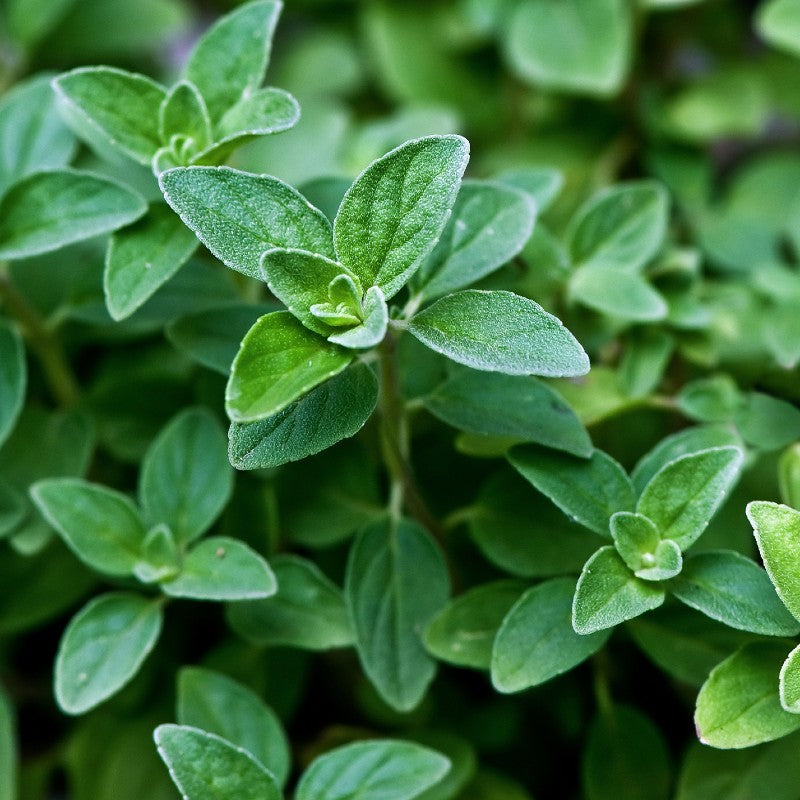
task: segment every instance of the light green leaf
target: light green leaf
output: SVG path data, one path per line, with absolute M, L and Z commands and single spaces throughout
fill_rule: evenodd
M 548 209 L 564 186 L 565 179 L 563 174 L 560 170 L 550 167 L 540 167 L 520 167 L 503 171 L 497 178 L 499 182 L 522 190 L 532 198 L 535 204 L 535 209 L 538 215 Z
M 601 631 L 582 636 L 573 629 L 571 612 L 576 582 L 571 578 L 554 578 L 530 589 L 518 600 L 505 617 L 495 639 L 491 659 L 492 684 L 499 691 L 505 693 L 517 692 L 542 683 L 573 668 L 601 648 L 610 635 L 610 631 Z
M 138 580 L 144 583 L 155 583 L 174 578 L 179 572 L 181 567 L 181 552 L 169 527 L 165 524 L 161 523 L 152 528 L 147 534 L 142 545 L 142 559 L 134 566 L 134 573 Z
M 275 312 L 261 317 L 246 335 L 234 362 L 226 391 L 226 409 L 233 422 L 252 422 L 273 416 L 314 387 L 342 371 L 352 360 L 354 355 L 351 351 L 329 343 L 305 328 L 287 312 Z
M 744 441 L 760 450 L 769 451 L 787 446 L 800 438 L 800 409 L 787 401 L 759 392 L 750 392 L 743 406 L 738 409 L 734 417 L 735 423 Z
M 780 491 L 780 496 L 786 505 L 796 509 L 800 506 L 800 443 L 796 443 L 785 450 L 778 463 L 778 479 Z
M 423 647 L 421 633 L 431 618 L 446 602 L 449 591 L 448 574 L 441 552 L 425 530 L 412 520 L 381 519 L 362 529 L 351 549 L 345 580 L 345 596 L 355 635 L 357 652 L 364 670 L 381 696 L 394 708 L 401 711 L 411 710 L 419 703 L 435 674 L 436 666 Z
M 635 511 L 648 517 L 655 523 L 662 537 L 674 540 L 682 550 L 686 550 L 702 533 L 738 479 L 743 459 L 743 452 L 738 447 L 718 447 L 679 457 L 663 466 L 643 489 Z
M 671 781 L 669 752 L 661 732 L 649 718 L 634 708 L 625 706 L 614 706 L 596 716 L 589 730 L 587 744 L 583 754 L 582 772 L 586 800 L 667 800 L 670 796 Z
M 192 50 L 184 70 L 184 76 L 198 88 L 208 107 L 212 120 L 218 120 L 226 110 L 257 89 L 262 82 L 270 58 L 272 39 L 282 7 L 280 0 L 257 0 L 245 4 L 220 19 L 207 30 Z
M 578 376 L 589 371 L 589 360 L 581 345 L 559 320 L 533 301 L 506 291 L 465 290 L 442 298 L 414 316 L 409 323 L 409 331 L 425 345 L 453 360 L 471 368 L 517 375 L 539 375 L 553 377 Z
M 533 230 L 537 208 L 530 195 L 516 188 L 488 182 L 464 181 L 458 194 L 452 214 L 431 254 L 422 265 L 417 276 L 424 298 L 430 299 L 470 285 L 494 271 L 517 255 L 530 237 Z
M 328 341 L 353 349 L 364 349 L 377 346 L 384 339 L 388 327 L 389 317 L 388 307 L 382 291 L 379 287 L 373 286 L 368 289 L 364 296 L 361 312 L 362 321 L 357 325 L 343 332 L 328 336 Z
M 235 603 L 228 607 L 227 617 L 233 630 L 249 641 L 259 645 L 295 647 L 311 650 L 325 650 L 350 646 L 353 642 L 353 633 L 341 591 L 319 569 L 314 563 L 293 555 L 283 554 L 270 560 L 278 585 L 277 594 L 265 600 Z
M 110 67 L 82 67 L 61 75 L 53 80 L 53 87 L 57 95 L 63 114 L 75 132 L 103 154 L 106 150 L 118 150 L 139 162 L 149 166 L 152 157 L 162 143 L 159 131 L 159 110 L 167 94 L 163 87 L 145 76 Z
M 800 713 L 800 644 L 787 657 L 781 669 L 779 677 L 779 692 L 781 704 L 785 711 L 796 714 Z
M 610 530 L 618 553 L 636 576 L 648 580 L 664 580 L 672 577 L 678 573 L 682 566 L 681 551 L 672 540 L 661 540 L 658 530 L 652 521 L 642 515 L 625 512 L 617 512 L 610 518 Z
M 38 509 L 76 555 L 88 565 L 101 572 L 111 575 L 129 575 L 140 558 L 146 529 L 137 509 L 128 497 L 114 490 L 76 478 L 53 478 L 36 482 L 30 489 L 31 496 Z
M 430 749 L 411 742 L 392 740 L 373 740 L 354 743 L 337 748 L 315 759 L 299 780 L 296 796 L 297 800 L 411 800 L 443 778 L 450 769 L 450 760 Z
M 760 641 L 748 644 L 715 667 L 697 697 L 695 720 L 698 737 L 704 744 L 723 749 L 739 749 L 780 738 L 800 728 L 800 715 L 790 714 L 781 707 L 777 678 L 786 655 L 786 643 L 770 641 Z
M 666 539 L 659 542 L 652 555 L 653 559 L 652 565 L 645 565 L 634 571 L 636 576 L 645 580 L 656 581 L 663 581 L 674 577 L 680 573 L 683 567 L 682 553 L 678 545 L 671 539 Z
M 680 575 L 670 582 L 669 589 L 678 599 L 708 616 L 734 628 L 769 636 L 794 636 L 800 633 L 800 625 L 787 611 L 776 594 L 767 574 L 753 561 L 733 551 L 711 551 L 697 554 L 687 560 Z
M 312 390 L 301 398 L 274 415 L 253 423 L 233 423 L 229 431 L 229 456 L 231 464 L 238 469 L 245 470 L 273 467 L 313 455 L 355 434 L 361 429 L 376 407 L 378 396 L 378 383 L 373 371 L 365 364 L 357 364 Z
M 508 459 L 518 472 L 537 489 L 553 501 L 567 516 L 604 537 L 610 538 L 609 523 L 612 515 L 618 511 L 633 511 L 634 491 L 630 480 L 622 467 L 611 457 L 599 450 L 593 452 L 590 459 L 584 460 L 530 446 L 518 446 L 509 451 Z
M 170 776 L 185 800 L 282 800 L 282 794 L 274 775 L 255 760 L 249 752 L 232 744 L 218 736 L 189 726 L 173 725 L 161 725 L 153 732 L 159 754 L 169 769 Z
M 577 584 L 572 611 L 572 621 L 575 632 L 587 634 L 613 627 L 659 606 L 664 602 L 665 592 L 660 586 L 637 578 L 629 569 L 613 547 L 607 546 L 599 549 L 585 565 Z
M 594 0 L 559 0 L 558 4 L 546 0 L 531 0 L 518 5 L 508 21 L 505 49 L 510 66 L 522 77 L 544 88 L 576 93 L 607 95 L 617 92 L 623 83 L 630 59 L 632 31 L 631 11 L 624 0 L 609 0 L 599 3 Z
M 112 318 L 117 321 L 127 318 L 134 312 L 177 272 L 180 267 L 191 257 L 198 245 L 196 237 L 171 210 L 159 203 L 151 206 L 145 216 L 134 225 L 117 232 L 112 236 L 107 250 L 103 283 L 106 305 Z
M 277 581 L 267 562 L 257 553 L 241 541 L 227 537 L 211 537 L 200 542 L 185 556 L 180 574 L 174 579 L 160 584 L 164 593 L 171 596 L 205 600 L 252 600 L 269 597 L 277 592 Z
M 766 570 L 781 600 L 796 619 L 800 620 L 800 566 L 796 557 L 800 549 L 800 511 L 775 503 L 760 501 L 755 501 L 748 504 L 746 511 L 749 520 L 754 530 L 754 535 Z
M 63 122 L 57 110 L 49 78 L 45 76 L 35 76 L 18 84 L 0 100 L 0 197 L 16 181 L 34 172 L 62 167 L 69 163 L 75 150 L 75 138 Z
M 158 177 L 166 200 L 209 250 L 227 266 L 255 278 L 261 278 L 260 263 L 264 252 L 276 248 L 290 248 L 310 251 L 331 258 L 335 257 L 330 223 L 324 215 L 312 206 L 294 189 L 284 182 L 267 175 L 255 175 L 224 167 L 193 167 L 169 169 Z
M 714 423 L 719 422 L 729 422 L 744 403 L 744 398 L 734 379 L 729 374 L 717 374 L 709 377 L 697 379 L 686 384 L 677 395 L 677 404 L 681 411 L 690 418 L 698 421 Z
M 357 276 L 365 287 L 377 285 L 388 299 L 394 296 L 421 264 L 441 234 L 455 200 L 461 178 L 468 160 L 469 143 L 461 136 L 431 136 L 407 142 L 370 165 L 356 180 L 345 195 L 334 222 L 334 238 L 338 258 Z
M 27 368 L 23 343 L 16 329 L 0 320 L 0 447 L 8 437 L 14 427 L 21 411 L 25 397 L 27 381 Z
M 423 399 L 426 408 L 439 419 L 462 430 L 477 434 L 508 437 L 519 442 L 533 442 L 582 457 L 589 457 L 592 452 L 591 440 L 583 425 L 566 402 L 546 384 L 532 377 L 507 375 L 461 370 Z
M 8 0 L 5 6 L 6 10 L 5 18 L 11 38 L 30 53 L 42 39 L 47 36 L 74 4 L 76 0 Z
M 274 711 L 265 704 L 254 692 L 223 674 L 199 667 L 185 667 L 178 673 L 177 686 L 176 717 L 181 725 L 190 726 L 221 737 L 232 744 L 245 750 L 259 763 L 268 769 L 281 785 L 286 781 L 290 766 L 290 755 L 289 746 L 281 723 Z
M 667 332 L 653 328 L 647 328 L 633 334 L 628 340 L 626 348 L 621 359 L 618 372 L 620 384 L 630 398 L 643 398 L 656 391 L 664 376 L 675 348 L 675 339 Z
M 17 183 L 0 199 L 0 259 L 13 260 L 51 251 L 79 241 L 110 232 L 134 221 L 144 214 L 147 206 L 139 195 L 111 180 L 88 173 L 71 170 L 34 173 Z
M 653 258 L 661 247 L 666 234 L 669 206 L 668 195 L 661 185 L 652 181 L 640 181 L 615 185 L 597 193 L 581 207 L 572 221 L 567 234 L 570 255 L 574 265 L 622 269 L 631 272 L 637 271 Z
M 759 7 L 755 18 L 756 28 L 761 37 L 774 47 L 787 52 L 795 56 L 800 56 L 800 4 L 795 0 L 764 0 Z
M 616 267 L 586 265 L 577 269 L 569 280 L 568 291 L 570 299 L 592 309 L 611 316 L 635 322 L 650 322 L 664 319 L 667 315 L 668 307 L 662 296 L 641 276 Z
M 491 667 L 492 649 L 496 634 L 508 612 L 520 597 L 525 585 L 520 582 L 506 580 L 483 584 L 472 588 L 452 600 L 434 616 L 425 630 L 424 640 L 427 650 L 438 659 L 455 665 L 485 670 Z
M 159 111 L 159 131 L 161 143 L 165 145 L 171 142 L 174 136 L 179 136 L 191 141 L 191 148 L 193 152 L 204 150 L 211 144 L 212 137 L 211 124 L 205 102 L 195 86 L 187 81 L 181 81 L 172 87 L 162 102 Z
M 148 449 L 142 464 L 139 481 L 139 501 L 149 524 L 166 523 L 174 534 L 178 543 L 182 545 L 199 537 L 209 529 L 229 500 L 233 486 L 233 475 L 227 460 L 227 448 L 224 434 L 214 417 L 203 408 L 188 408 L 178 414 L 161 432 Z
M 17 771 L 18 757 L 16 737 L 16 725 L 14 709 L 6 693 L 0 684 L 0 800 L 15 800 L 17 792 Z
M 162 627 L 162 603 L 139 595 L 127 593 L 108 593 L 95 598 L 76 614 L 67 627 L 61 641 L 55 665 L 55 692 L 57 701 L 62 710 L 70 714 L 82 714 L 114 695 L 133 678 L 156 643 Z

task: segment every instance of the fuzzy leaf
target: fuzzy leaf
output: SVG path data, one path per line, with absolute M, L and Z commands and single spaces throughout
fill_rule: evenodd
M 570 299 L 604 314 L 633 322 L 649 322 L 661 320 L 667 316 L 668 308 L 666 301 L 662 297 L 642 276 L 614 267 L 597 266 L 582 266 L 574 272 L 569 281 L 568 291 Z
M 289 185 L 268 175 L 255 175 L 224 167 L 192 166 L 167 170 L 158 177 L 166 200 L 209 250 L 227 266 L 255 278 L 261 278 L 260 263 L 264 252 L 276 248 L 288 248 L 305 250 L 334 259 L 331 228 L 327 218 Z
M 175 579 L 162 583 L 161 587 L 165 594 L 176 597 L 183 597 L 201 600 L 252 600 L 269 597 L 277 592 L 277 584 L 274 574 L 265 560 L 257 553 L 241 541 L 225 537 L 211 537 L 199 542 L 184 558 L 181 571 Z
M 385 740 L 374 740 L 354 743 L 337 748 L 315 759 L 302 776 L 297 787 L 296 800 L 412 800 L 444 777 L 450 768 L 450 760 L 434 751 L 412 742 Z
M 709 616 L 734 628 L 768 636 L 794 636 L 800 633 L 800 624 L 788 613 L 776 594 L 767 574 L 754 562 L 733 551 L 714 551 L 697 554 L 687 560 L 680 575 L 670 582 L 669 589 L 679 600 Z
M 55 693 L 59 706 L 68 714 L 81 714 L 93 708 L 115 694 L 133 678 L 158 639 L 162 625 L 161 603 L 136 594 L 122 593 L 109 593 L 95 598 L 76 614 L 66 628 L 60 644 L 55 666 Z
M 146 529 L 137 509 L 128 497 L 114 490 L 76 478 L 53 478 L 37 482 L 31 488 L 31 497 L 42 514 L 61 536 L 69 547 L 82 561 L 100 572 L 111 575 L 130 575 L 140 558 Z
M 275 778 L 267 769 L 257 762 L 249 752 L 230 743 L 219 736 L 187 726 L 175 725 L 161 725 L 153 732 L 159 754 L 167 766 L 173 781 L 180 791 L 184 800 L 282 800 L 282 794 Z
M 198 244 L 195 236 L 170 209 L 160 203 L 150 207 L 145 216 L 134 225 L 117 232 L 112 236 L 107 250 L 103 284 L 107 307 L 112 318 L 117 321 L 127 318 L 132 314 L 181 268 L 196 250 Z
M 359 658 L 366 673 L 381 696 L 395 709 L 406 712 L 418 705 L 435 673 L 435 663 L 425 651 L 421 639 L 421 632 L 432 617 L 445 604 L 449 591 L 449 579 L 441 552 L 424 529 L 410 520 L 382 519 L 362 529 L 351 549 L 345 581 L 345 596 L 353 626 Z
M 101 150 L 118 150 L 139 162 L 148 165 L 162 143 L 159 131 L 159 110 L 167 95 L 164 88 L 146 76 L 110 67 L 82 67 L 61 75 L 53 80 L 53 86 L 68 122 L 84 140 Z
M 233 365 L 226 391 L 226 409 L 233 422 L 251 422 L 274 416 L 314 387 L 342 371 L 352 360 L 354 355 L 351 351 L 329 343 L 305 328 L 288 312 L 275 312 L 261 317 L 245 336 Z
M 290 752 L 282 724 L 275 713 L 254 692 L 223 674 L 199 667 L 185 667 L 178 673 L 177 686 L 176 717 L 181 725 L 190 726 L 221 737 L 232 744 L 245 750 L 259 763 L 270 771 L 280 785 L 284 783 L 288 775 L 290 764 Z
M 631 482 L 624 470 L 614 459 L 596 449 L 588 460 L 578 459 L 532 446 L 520 446 L 512 449 L 507 458 L 520 474 L 561 509 L 567 516 L 604 537 L 609 537 L 609 521 L 616 511 L 633 511 L 634 494 Z
M 15 329 L 0 320 L 0 447 L 8 437 L 15 425 L 23 406 L 27 382 L 27 368 L 23 343 L 21 338 Z
M 608 546 L 600 548 L 585 565 L 577 584 L 572 611 L 572 620 L 575 631 L 582 634 L 590 634 L 619 624 L 660 606 L 664 602 L 665 592 L 661 587 L 637 578 L 627 567 L 613 547 Z
M 281 0 L 257 0 L 245 4 L 220 19 L 208 29 L 194 47 L 184 69 L 184 76 L 198 88 L 208 107 L 212 120 L 218 120 L 226 110 L 259 87 L 263 80 L 270 57 L 273 34 L 282 8 Z
M 648 518 L 643 515 L 622 511 L 613 514 L 610 519 L 610 531 L 617 551 L 630 569 L 634 572 L 644 566 L 651 566 L 646 557 L 650 554 L 651 560 L 661 540 L 658 530 Z
M 313 455 L 355 434 L 361 429 L 376 407 L 378 396 L 378 385 L 374 372 L 364 364 L 356 364 L 312 390 L 301 398 L 274 415 L 253 423 L 233 423 L 229 431 L 229 456 L 231 464 L 238 469 L 245 470 L 273 467 Z
M 638 501 L 636 511 L 650 518 L 656 525 L 662 537 L 675 541 L 684 551 L 700 536 L 738 478 L 743 459 L 743 452 L 737 447 L 719 447 L 680 457 L 666 464 L 646 485 Z
M 212 136 L 211 123 L 205 102 L 195 86 L 187 81 L 182 81 L 174 85 L 162 102 L 159 112 L 159 133 L 162 144 L 168 144 L 174 136 L 181 136 L 192 140 L 194 151 L 204 150 L 210 145 Z
M 589 371 L 589 360 L 581 345 L 559 320 L 533 301 L 506 291 L 465 290 L 442 298 L 414 316 L 409 323 L 409 331 L 425 345 L 453 360 L 471 368 L 517 375 L 539 375 L 553 377 L 578 376 Z
M 69 244 L 110 232 L 134 221 L 145 213 L 147 206 L 139 195 L 111 180 L 88 173 L 71 170 L 34 173 L 17 183 L 0 199 L 0 259 L 12 260 L 56 250 Z
M 202 408 L 188 408 L 176 416 L 160 433 L 150 446 L 143 460 L 139 480 L 139 497 L 141 506 L 150 524 L 167 523 L 180 545 L 189 542 L 204 534 L 219 515 L 229 500 L 233 486 L 233 475 L 227 460 L 225 436 L 216 420 Z
M 779 694 L 782 707 L 791 713 L 800 714 L 800 644 L 787 657 L 781 669 L 779 677 Z
M 345 195 L 334 222 L 334 238 L 338 257 L 360 280 L 364 288 L 376 285 L 381 288 L 387 300 L 394 296 L 421 264 L 436 242 L 450 214 L 469 155 L 469 143 L 460 136 L 431 136 L 407 142 L 370 165 L 356 180 Z
M 389 315 L 387 304 L 381 289 L 377 285 L 368 289 L 364 297 L 362 309 L 363 320 L 357 325 L 343 332 L 328 336 L 328 341 L 353 349 L 364 349 L 377 346 L 384 339 L 388 327 Z
M 601 648 L 610 635 L 610 631 L 601 631 L 583 636 L 573 630 L 571 613 L 575 584 L 573 578 L 556 578 L 529 589 L 508 612 L 496 636 L 492 652 L 491 671 L 493 686 L 502 693 L 517 692 L 542 683 L 573 668 Z
M 777 676 L 785 659 L 787 647 L 783 642 L 761 641 L 748 644 L 716 666 L 698 694 L 695 715 L 695 724 L 700 741 L 713 747 L 728 749 L 745 748 L 782 737 L 800 728 L 800 715 L 787 713 L 781 706 Z

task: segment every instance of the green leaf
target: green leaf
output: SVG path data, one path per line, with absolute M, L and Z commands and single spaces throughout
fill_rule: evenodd
M 542 683 L 573 668 L 601 648 L 610 635 L 610 631 L 601 631 L 582 636 L 573 630 L 571 613 L 575 583 L 573 578 L 554 578 L 530 589 L 518 600 L 505 617 L 495 639 L 491 659 L 492 684 L 499 691 L 505 693 L 517 692 Z
M 188 408 L 178 414 L 161 432 L 149 448 L 142 463 L 139 481 L 139 500 L 145 515 L 151 525 L 163 522 L 168 525 L 181 545 L 196 539 L 209 529 L 229 500 L 233 486 L 233 475 L 227 460 L 227 448 L 224 434 L 214 417 L 203 408 Z
M 37 482 L 30 489 L 31 496 L 38 509 L 76 555 L 88 565 L 101 572 L 111 575 L 129 575 L 140 558 L 146 529 L 137 509 L 128 497 L 114 490 L 76 478 L 53 478 Z
M 669 752 L 661 732 L 650 719 L 634 708 L 625 706 L 614 706 L 595 717 L 589 730 L 587 744 L 583 754 L 582 773 L 586 800 L 666 800 L 670 797 L 671 781 Z
M 686 550 L 702 533 L 738 479 L 743 459 L 743 452 L 737 447 L 718 447 L 679 457 L 663 466 L 644 488 L 637 504 L 636 511 L 650 518 L 658 528 L 662 537 L 675 541 L 682 550 Z
M 255 760 L 249 752 L 232 744 L 218 736 L 189 726 L 173 725 L 161 725 L 153 732 L 159 754 L 169 769 L 170 776 L 185 800 L 282 800 L 282 794 L 274 775 Z
M 392 800 L 411 800 L 443 778 L 450 768 L 450 761 L 438 753 L 415 743 L 393 740 L 374 740 L 354 743 L 337 748 L 315 759 L 301 777 L 296 792 L 297 800 Z
M 610 530 L 617 551 L 627 565 L 638 577 L 648 580 L 664 580 L 672 577 L 680 571 L 682 565 L 681 552 L 671 540 L 661 540 L 658 530 L 651 520 L 640 514 L 634 514 L 627 512 L 617 512 L 610 518 Z
M 279 0 L 257 0 L 246 4 L 220 19 L 205 32 L 192 51 L 184 68 L 184 76 L 198 88 L 208 107 L 212 120 L 218 120 L 226 110 L 259 87 L 263 80 L 270 57 L 273 34 L 283 5 Z
M 230 743 L 247 751 L 258 763 L 267 768 L 281 785 L 286 781 L 290 766 L 290 751 L 282 725 L 275 713 L 254 692 L 223 674 L 199 667 L 185 667 L 178 673 L 177 686 L 177 720 L 181 725 L 190 726 L 218 736 Z
M 733 419 L 736 412 L 744 404 L 744 399 L 736 383 L 730 375 L 724 374 L 719 374 L 689 382 L 682 388 L 677 397 L 678 406 L 683 413 L 692 419 L 704 422 L 727 422 Z
M 636 272 L 654 257 L 663 243 L 667 228 L 669 205 L 668 196 L 660 184 L 649 180 L 619 184 L 600 191 L 592 197 L 581 207 L 572 221 L 567 234 L 570 255 L 574 265 L 622 269 L 631 272 Z
M 435 673 L 436 665 L 424 649 L 420 633 L 432 617 L 446 602 L 449 591 L 448 574 L 441 552 L 425 530 L 412 520 L 380 519 L 361 530 L 350 552 L 345 581 L 345 596 L 354 631 L 357 651 L 364 670 L 383 699 L 398 711 L 409 711 L 419 703 Z
M 800 438 L 800 410 L 789 402 L 758 392 L 750 392 L 743 406 L 736 411 L 734 421 L 744 441 L 760 450 L 769 451 L 785 447 Z
M 762 641 L 748 644 L 716 666 L 698 694 L 695 715 L 695 724 L 700 741 L 710 746 L 725 749 L 738 749 L 780 738 L 800 728 L 800 715 L 790 714 L 781 707 L 777 677 L 786 656 L 786 646 L 783 642 Z
M 619 366 L 619 383 L 630 398 L 643 398 L 656 391 L 664 376 L 675 347 L 675 340 L 669 333 L 655 329 L 646 329 L 630 336 Z
M 599 549 L 585 565 L 577 584 L 572 611 L 573 627 L 577 633 L 587 634 L 613 627 L 659 606 L 664 602 L 665 592 L 660 586 L 637 578 L 629 569 L 613 547 L 606 546 Z
M 277 584 L 274 574 L 265 560 L 257 553 L 241 541 L 227 537 L 212 537 L 199 542 L 184 558 L 182 568 L 177 578 L 160 584 L 164 593 L 171 596 L 205 600 L 251 600 L 269 597 L 277 592 Z
M 8 437 L 14 427 L 21 411 L 24 402 L 27 382 L 27 368 L 23 343 L 16 329 L 6 324 L 0 318 L 0 447 Z
M 772 46 L 796 56 L 800 56 L 800 4 L 795 0 L 766 0 L 760 4 L 755 18 L 756 28 L 760 36 Z
M 433 251 L 422 265 L 417 277 L 424 297 L 430 299 L 470 285 L 496 270 L 519 253 L 532 234 L 537 208 L 530 195 L 516 188 L 488 182 L 464 181 L 458 194 L 452 213 Z
M 389 313 L 386 301 L 382 291 L 379 287 L 374 286 L 369 288 L 365 294 L 361 311 L 362 321 L 357 325 L 343 332 L 328 336 L 328 341 L 353 349 L 363 349 L 377 346 L 384 339 L 388 327 Z
M 577 269 L 570 278 L 568 289 L 570 299 L 585 306 L 610 316 L 634 322 L 650 322 L 664 319 L 667 315 L 668 307 L 662 296 L 641 276 L 616 267 L 587 265 Z
M 485 557 L 501 569 L 516 576 L 537 578 L 577 573 L 596 548 L 595 536 L 581 526 L 572 522 L 544 497 L 529 486 L 515 472 L 505 471 L 496 475 L 483 486 L 469 512 L 467 519 L 471 536 Z
M 142 583 L 157 583 L 167 579 L 172 579 L 179 573 L 181 566 L 181 552 L 169 527 L 165 524 L 161 523 L 152 528 L 145 537 L 142 548 L 142 558 L 134 568 L 134 574 Z
M 779 692 L 781 704 L 785 711 L 796 714 L 800 713 L 800 646 L 798 646 L 787 657 L 781 669 L 779 677 Z
M 14 709 L 8 697 L 0 684 L 0 800 L 15 800 L 16 796 L 18 756 L 16 738 L 16 726 Z
M 659 542 L 652 554 L 653 558 L 652 564 L 646 564 L 633 572 L 636 576 L 645 580 L 656 581 L 668 580 L 679 574 L 683 567 L 682 553 L 678 545 L 670 539 L 666 539 Z
M 578 376 L 589 371 L 589 360 L 581 345 L 559 320 L 533 301 L 506 291 L 465 290 L 442 298 L 414 316 L 409 323 L 409 331 L 425 345 L 453 360 L 471 368 L 517 375 L 539 375 L 553 377 Z
M 0 539 L 14 531 L 25 519 L 28 513 L 28 509 L 26 505 L 24 496 L 17 490 L 0 478 Z
M 65 126 L 57 109 L 48 76 L 38 76 L 19 83 L 3 97 L 0 103 L 0 197 L 16 181 L 34 172 L 62 167 L 69 163 L 74 153 L 76 142 L 70 130 Z
M 708 616 L 734 628 L 770 636 L 794 636 L 800 633 L 800 625 L 786 610 L 776 594 L 767 574 L 751 560 L 733 551 L 714 551 L 700 553 L 686 560 L 682 573 L 670 582 L 669 589 L 678 599 Z
M 492 649 L 496 634 L 508 612 L 520 597 L 525 584 L 515 581 L 496 581 L 474 587 L 452 600 L 433 617 L 424 633 L 425 646 L 434 657 L 451 664 L 485 670 L 491 667 Z
M 261 317 L 246 335 L 234 362 L 226 391 L 226 409 L 233 422 L 252 422 L 273 416 L 319 384 L 341 372 L 352 360 L 354 355 L 351 351 L 329 343 L 305 328 L 287 312 L 275 312 Z
M 159 176 L 159 183 L 168 203 L 208 249 L 227 266 L 255 278 L 261 278 L 260 263 L 264 252 L 276 248 L 288 248 L 305 250 L 331 258 L 335 257 L 330 223 L 322 213 L 313 207 L 294 189 L 284 182 L 267 175 L 255 175 L 224 167 L 192 166 L 168 170 Z
M 748 504 L 746 511 L 749 520 L 754 530 L 754 535 L 766 570 L 781 600 L 796 619 L 800 620 L 800 567 L 797 560 L 797 555 L 800 550 L 800 511 L 779 504 L 761 501 L 755 501 Z
M 129 317 L 165 283 L 169 280 L 191 256 L 198 246 L 196 237 L 171 210 L 160 203 L 151 206 L 143 218 L 134 225 L 117 232 L 112 236 L 107 250 L 103 284 L 107 309 L 115 322 Z
M 34 173 L 17 183 L 0 199 L 0 259 L 13 260 L 51 251 L 79 241 L 110 232 L 134 221 L 144 214 L 147 206 L 139 195 L 111 180 L 88 173 L 71 170 Z
M 265 600 L 234 603 L 227 608 L 227 617 L 233 630 L 252 643 L 270 647 L 277 646 L 296 647 L 314 651 L 346 647 L 353 644 L 353 633 L 341 591 L 319 569 L 314 563 L 294 555 L 284 554 L 270 560 L 278 585 L 277 594 Z
M 455 200 L 469 154 L 469 143 L 461 136 L 431 136 L 407 142 L 370 165 L 356 180 L 345 195 L 334 222 L 334 238 L 338 257 L 360 280 L 364 287 L 376 285 L 381 288 L 387 300 L 394 296 L 421 264 L 441 234 Z
M 497 180 L 506 185 L 521 189 L 533 199 L 536 211 L 540 214 L 549 208 L 563 187 L 565 182 L 563 173 L 558 169 L 550 167 L 528 166 L 505 170 L 498 176 Z
M 108 593 L 95 598 L 76 614 L 67 627 L 61 640 L 55 665 L 55 692 L 58 705 L 67 713 L 77 715 L 88 711 L 115 694 L 133 678 L 154 646 L 161 631 L 163 615 L 161 603 L 139 595 L 127 593 Z
M 604 537 L 609 537 L 609 520 L 616 511 L 633 511 L 634 491 L 630 480 L 622 467 L 611 457 L 596 449 L 588 460 L 578 459 L 532 446 L 518 446 L 509 451 L 508 459 L 514 468 L 539 491 L 544 494 L 569 517 Z
M 191 139 L 192 151 L 197 152 L 205 149 L 211 144 L 212 138 L 211 124 L 205 102 L 195 86 L 187 81 L 181 81 L 172 87 L 162 102 L 159 111 L 159 132 L 161 143 L 166 145 L 171 142 L 173 136 L 179 136 Z
M 159 131 L 159 109 L 166 96 L 165 88 L 145 76 L 110 67 L 82 67 L 61 75 L 53 80 L 53 86 L 66 119 L 78 135 L 101 152 L 118 150 L 139 162 L 149 166 L 152 157 L 162 143 Z
M 422 399 L 426 408 L 439 419 L 461 430 L 489 436 L 504 436 L 520 442 L 533 442 L 583 457 L 589 457 L 593 450 L 588 433 L 568 404 L 548 385 L 532 377 L 507 375 L 461 370 Z
M 373 371 L 365 364 L 356 364 L 317 387 L 275 415 L 253 423 L 232 423 L 229 433 L 229 456 L 231 464 L 238 469 L 247 470 L 277 466 L 313 455 L 357 433 L 373 413 L 378 400 L 378 383 Z
M 524 78 L 544 88 L 575 93 L 607 95 L 617 92 L 623 83 L 630 59 L 632 31 L 631 11 L 624 0 L 608 0 L 599 4 L 594 0 L 560 0 L 557 4 L 546 0 L 531 0 L 519 5 L 508 21 L 505 45 L 506 57 L 514 71 Z

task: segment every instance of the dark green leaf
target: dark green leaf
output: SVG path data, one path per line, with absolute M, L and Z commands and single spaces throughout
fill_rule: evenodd
M 14 707 L 0 684 L 0 800 L 14 800 L 16 796 L 18 755 L 16 738 L 16 724 Z
M 0 446 L 7 439 L 18 419 L 24 401 L 27 382 L 27 368 L 23 343 L 16 329 L 6 324 L 0 319 Z

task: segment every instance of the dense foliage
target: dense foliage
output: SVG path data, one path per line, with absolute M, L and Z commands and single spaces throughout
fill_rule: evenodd
M 800 800 L 800 149 L 800 0 L 360 0 L 256 0 L 227 6 L 176 0 L 4 0 L 0 22 L 0 800 L 347 800 L 528 800 L 542 796 L 594 800 Z

